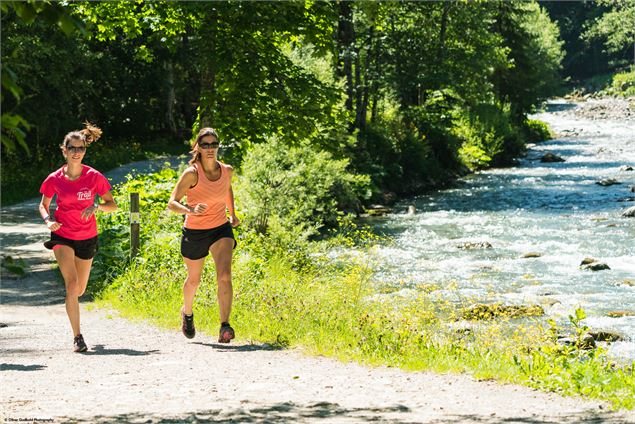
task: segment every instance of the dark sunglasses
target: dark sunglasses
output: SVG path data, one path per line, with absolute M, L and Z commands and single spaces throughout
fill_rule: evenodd
M 212 142 L 210 143 L 198 143 L 198 146 L 202 149 L 206 149 L 204 150 L 219 148 L 220 144 L 219 142 Z
M 82 153 L 86 151 L 86 147 L 84 146 L 69 146 L 66 148 L 68 152 L 75 153 Z

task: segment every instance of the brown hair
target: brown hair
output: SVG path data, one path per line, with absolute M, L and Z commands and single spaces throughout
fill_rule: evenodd
M 215 137 L 216 141 L 219 141 L 218 135 L 215 129 L 209 127 L 205 127 L 200 130 L 195 140 L 192 145 L 192 149 L 190 152 L 192 155 L 192 159 L 188 163 L 191 165 L 200 160 L 200 153 L 197 148 L 197 146 L 201 139 L 207 136 L 211 136 Z
M 85 127 L 83 130 L 69 132 L 64 138 L 63 143 L 59 146 L 63 149 L 66 148 L 69 142 L 74 139 L 79 139 L 87 146 L 96 141 L 100 138 L 102 134 L 102 130 L 94 125 L 87 121 L 84 123 Z

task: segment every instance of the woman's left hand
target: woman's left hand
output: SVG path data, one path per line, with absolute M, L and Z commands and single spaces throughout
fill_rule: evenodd
M 83 210 L 82 215 L 82 219 L 86 220 L 90 219 L 91 216 L 94 215 L 98 208 L 96 205 L 92 205 Z
M 235 214 L 231 214 L 229 218 L 229 221 L 232 227 L 236 227 L 241 223 Z

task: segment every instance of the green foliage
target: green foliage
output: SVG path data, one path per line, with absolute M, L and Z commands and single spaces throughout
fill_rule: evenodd
M 235 189 L 246 217 L 246 224 L 265 234 L 273 227 L 279 226 L 288 230 L 300 229 L 296 234 L 301 240 L 316 234 L 318 230 L 324 226 L 336 225 L 338 216 L 344 211 L 354 212 L 360 209 L 360 199 L 368 196 L 368 177 L 347 172 L 348 159 L 335 160 L 327 151 L 319 151 L 307 144 L 289 147 L 277 137 L 271 137 L 267 143 L 254 146 L 248 153 L 243 164 L 243 177 Z
M 635 97 L 635 68 L 633 68 L 629 71 L 616 73 L 617 74 L 613 75 L 610 87 L 606 90 L 607 94 L 618 95 L 625 97 Z
M 549 140 L 553 138 L 553 133 L 549 127 L 547 123 L 537 120 L 531 119 L 527 119 L 524 123 L 522 128 L 525 135 L 525 139 L 529 142 L 536 142 Z
M 492 79 L 500 100 L 511 105 L 512 116 L 517 123 L 521 123 L 526 113 L 530 112 L 537 103 L 549 97 L 560 84 L 560 78 L 558 74 L 563 56 L 562 43 L 559 39 L 559 29 L 549 18 L 547 14 L 537 3 L 513 1 L 500 3 L 494 28 L 504 39 L 503 45 L 508 48 L 508 62 L 502 67 L 497 68 Z
M 600 38 L 604 40 L 607 49 L 612 52 L 619 52 L 624 50 L 625 48 L 632 51 L 633 41 L 635 38 L 635 2 L 627 0 L 618 1 L 608 0 L 596 0 L 596 3 L 607 7 L 610 9 L 591 24 L 582 36 L 587 39 Z
M 26 270 L 27 266 L 24 260 L 20 258 L 15 259 L 9 255 L 2 255 L 1 262 L 0 266 L 12 274 L 19 277 L 26 277 Z

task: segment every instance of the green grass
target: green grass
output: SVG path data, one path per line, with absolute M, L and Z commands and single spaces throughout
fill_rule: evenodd
M 289 244 L 290 235 L 270 234 L 266 237 L 241 228 L 233 264 L 234 298 L 232 318 L 239 340 L 273 344 L 282 348 L 301 347 L 310 353 L 357 361 L 363 364 L 393 366 L 411 370 L 431 370 L 441 372 L 466 372 L 478 378 L 521 384 L 566 395 L 576 395 L 608 401 L 615 408 L 633 409 L 635 396 L 635 364 L 614 363 L 603 349 L 585 350 L 556 343 L 556 335 L 564 330 L 540 318 L 517 319 L 502 315 L 489 320 L 472 321 L 468 331 L 457 328 L 466 305 L 436 299 L 433 295 L 436 287 L 433 283 L 397 294 L 381 288 L 394 286 L 393 282 L 374 282 L 367 255 L 342 255 L 335 259 L 328 255 L 334 245 L 350 244 L 357 237 L 355 228 L 324 242 Z M 101 256 L 96 267 L 104 270 L 109 262 L 119 271 L 117 275 L 109 274 L 111 283 L 98 294 L 99 302 L 119 309 L 124 316 L 148 319 L 160 326 L 176 329 L 180 326 L 179 310 L 182 303 L 182 285 L 186 272 L 179 253 L 180 217 L 165 213 L 165 202 L 177 173 L 168 170 L 130 183 L 122 191 L 134 189 L 142 192 L 144 216 L 142 252 L 128 267 L 123 256 Z M 205 270 L 195 303 L 197 330 L 215 335 L 219 326 L 213 265 L 209 263 Z M 116 235 L 126 218 L 126 205 L 122 199 L 123 210 L 117 214 L 100 216 L 100 227 L 112 237 L 106 243 L 121 246 L 126 235 Z M 579 310 L 571 318 L 571 327 L 580 338 L 585 329 L 579 324 L 584 314 Z

